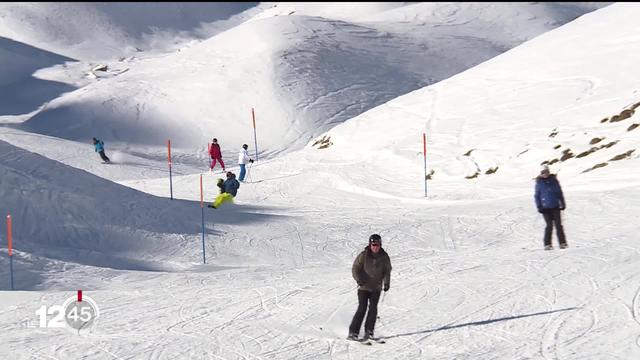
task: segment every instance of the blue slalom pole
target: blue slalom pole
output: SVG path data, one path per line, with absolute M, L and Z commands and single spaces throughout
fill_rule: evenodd
M 200 184 L 201 200 L 201 204 L 202 224 L 202 242 L 203 260 L 203 264 L 206 264 L 205 242 L 205 238 L 204 217 L 204 211 L 203 190 L 203 181 L 202 174 L 200 174 Z
M 172 168 L 170 163 L 169 167 L 170 177 L 170 196 L 171 200 L 173 200 L 172 185 Z
M 13 260 L 12 262 L 13 257 L 11 256 L 9 257 L 10 261 L 10 270 L 11 286 L 11 290 L 14 290 L 14 286 L 13 271 Z
M 168 162 L 170 177 L 170 194 L 171 200 L 173 200 L 172 185 L 172 170 L 171 151 L 171 145 L 170 138 L 167 142 L 168 148 Z
M 205 208 L 201 207 L 202 213 L 202 240 L 203 258 L 203 264 L 206 264 L 205 245 L 205 239 L 204 220 L 204 209 Z

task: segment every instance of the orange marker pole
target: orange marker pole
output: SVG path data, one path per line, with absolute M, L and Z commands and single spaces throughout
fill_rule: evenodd
M 7 215 L 7 230 L 8 248 L 8 252 L 10 267 L 10 274 L 11 290 L 14 290 L 13 270 L 12 251 L 12 222 L 11 215 Z
M 252 109 L 252 114 L 253 126 L 254 134 L 255 152 L 255 161 L 259 160 L 258 159 L 258 151 L 257 142 L 256 129 L 255 116 L 255 112 L 253 107 Z
M 423 133 L 423 144 L 424 164 L 424 168 L 425 188 L 425 197 L 427 197 L 427 169 L 426 150 L 426 133 Z
M 170 177 L 170 196 L 173 201 L 172 184 L 172 170 L 171 151 L 171 144 L 170 140 L 171 139 L 167 140 L 168 152 L 168 162 Z
M 206 264 L 205 241 L 205 236 L 204 219 L 204 215 L 203 194 L 203 181 L 202 174 L 200 174 L 200 201 L 202 217 L 202 240 L 203 260 L 203 264 Z

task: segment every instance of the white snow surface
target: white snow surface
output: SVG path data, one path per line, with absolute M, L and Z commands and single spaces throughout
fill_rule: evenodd
M 315 136 L 350 118 L 399 96 L 446 78 L 489 59 L 529 39 L 574 19 L 592 9 L 595 5 L 550 5 L 542 3 L 490 4 L 461 3 L 429 5 L 394 3 L 333 4 L 329 3 L 261 4 L 236 16 L 248 20 L 206 39 L 196 38 L 189 42 L 183 41 L 174 52 L 144 51 L 101 61 L 109 69 L 105 72 L 90 72 L 97 61 L 84 59 L 79 66 L 68 62 L 36 72 L 37 79 L 59 82 L 80 88 L 44 100 L 41 107 L 31 107 L 22 112 L 32 114 L 26 118 L 10 118 L 11 122 L 25 121 L 19 127 L 28 131 L 85 142 L 98 132 L 108 142 L 123 142 L 133 146 L 145 146 L 171 139 L 176 147 L 192 153 L 213 137 L 224 138 L 227 146 L 235 149 L 252 139 L 251 108 L 255 109 L 257 130 L 260 134 L 259 151 L 268 156 L 302 148 Z M 139 33 L 139 26 L 123 26 L 125 34 Z M 103 6 L 101 13 L 115 14 L 120 5 L 112 9 Z M 122 35 L 113 40 L 120 44 L 127 44 L 128 36 Z M 132 17 L 126 17 L 116 23 L 128 24 Z M 406 18 L 410 13 L 420 13 L 418 18 Z M 95 11 L 94 4 L 79 8 Z M 99 34 L 117 34 L 100 30 Z
M 142 51 L 159 51 L 168 50 L 180 43 L 198 38 L 205 38 L 232 27 L 259 13 L 263 7 L 251 2 L 228 3 L 220 2 L 197 3 L 191 2 L 133 2 L 111 3 L 106 2 L 72 3 L 59 2 L 43 3 L 9 2 L 0 5 L 0 36 L 31 45 L 77 59 L 94 60 L 102 60 L 130 55 Z
M 339 10 L 329 4 L 263 3 L 234 13 L 247 21 L 176 52 L 151 52 L 142 59 L 104 60 L 112 70 L 89 79 L 77 74 L 90 64 L 69 62 L 53 49 L 27 48 L 8 37 L 0 62 L 19 52 L 25 61 L 7 60 L 1 64 L 79 88 L 45 101 L 40 109 L 9 109 L 11 102 L 1 103 L 0 152 L 0 215 L 12 214 L 15 291 L 10 290 L 5 225 L 0 226 L 0 358 L 15 359 L 548 359 L 635 359 L 640 357 L 640 249 L 637 216 L 640 211 L 640 117 L 635 110 L 640 106 L 640 7 L 633 3 L 513 4 L 348 4 Z M 381 78 L 380 58 L 365 62 L 366 54 L 403 53 L 389 59 L 420 68 L 426 60 L 408 60 L 414 46 L 434 41 L 426 27 L 434 18 L 438 14 L 437 36 L 461 38 L 461 22 L 481 38 L 485 29 L 505 52 L 484 53 L 474 46 L 446 56 L 455 66 L 436 80 L 412 87 L 388 89 L 393 79 L 406 80 L 397 70 L 373 89 L 357 82 L 354 72 Z M 381 300 L 376 330 L 388 343 L 365 346 L 343 340 L 358 301 L 350 267 L 371 233 L 379 233 L 392 262 L 391 287 Z M 237 120 L 253 107 L 258 111 L 259 143 L 265 145 L 232 204 L 201 210 L 200 178 L 206 204 L 214 200 L 220 168 L 209 174 L 205 144 L 214 133 L 221 141 L 228 170 L 239 173 L 235 160 L 240 143 L 247 142 L 253 155 L 251 123 Z M 545 160 L 562 183 L 567 203 L 563 216 L 569 249 L 549 251 L 542 250 L 544 223 L 533 202 L 534 179 Z M 80 289 L 98 303 L 101 315 L 93 327 L 79 331 L 38 327 L 38 308 L 61 304 Z M 358 105 L 357 92 L 387 93 L 379 103 L 371 100 L 342 120 L 318 121 L 336 114 L 326 107 L 336 99 Z M 195 133 L 205 133 L 190 145 L 178 145 L 173 155 L 171 200 L 163 126 L 181 129 L 184 141 Z M 0 85 L 15 92 L 51 86 L 17 75 Z M 92 135 L 104 138 L 113 164 L 101 164 L 89 141 Z M 358 91 L 336 93 L 331 101 L 321 102 L 329 84 L 354 86 Z M 154 133 L 141 116 L 132 123 L 121 109 L 153 114 Z M 577 10 L 590 12 L 558 28 L 558 14 Z M 427 133 L 428 198 L 425 194 L 422 134 Z M 201 100 L 213 90 L 221 99 L 214 114 Z M 252 88 L 254 99 L 240 99 L 225 89 Z M 122 117 L 95 118 L 106 105 Z M 323 85 L 294 87 L 315 77 L 324 81 Z M 208 124 L 193 120 L 205 115 L 225 120 Z M 202 264 L 202 213 L 207 264 Z M 283 58 L 265 54 L 291 55 L 288 73 Z M 323 47 L 333 31 L 335 45 Z M 361 53 L 352 64 L 338 62 Z M 533 22 L 518 23 L 516 13 Z M 223 123 L 225 132 L 210 131 Z

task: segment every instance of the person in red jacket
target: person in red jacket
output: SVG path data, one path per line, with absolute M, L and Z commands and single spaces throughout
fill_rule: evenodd
M 209 147 L 209 153 L 211 158 L 210 173 L 216 165 L 216 161 L 220 161 L 219 162 L 222 167 L 222 171 L 225 172 L 225 167 L 224 163 L 222 159 L 221 150 L 216 138 L 213 138 L 211 143 Z

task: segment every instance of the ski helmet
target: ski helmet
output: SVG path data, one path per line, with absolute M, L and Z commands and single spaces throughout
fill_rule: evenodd
M 544 165 L 541 169 L 540 175 L 541 174 L 550 174 L 550 170 L 548 165 Z
M 376 243 L 381 243 L 381 236 L 378 234 L 372 234 L 369 238 L 369 244 Z

